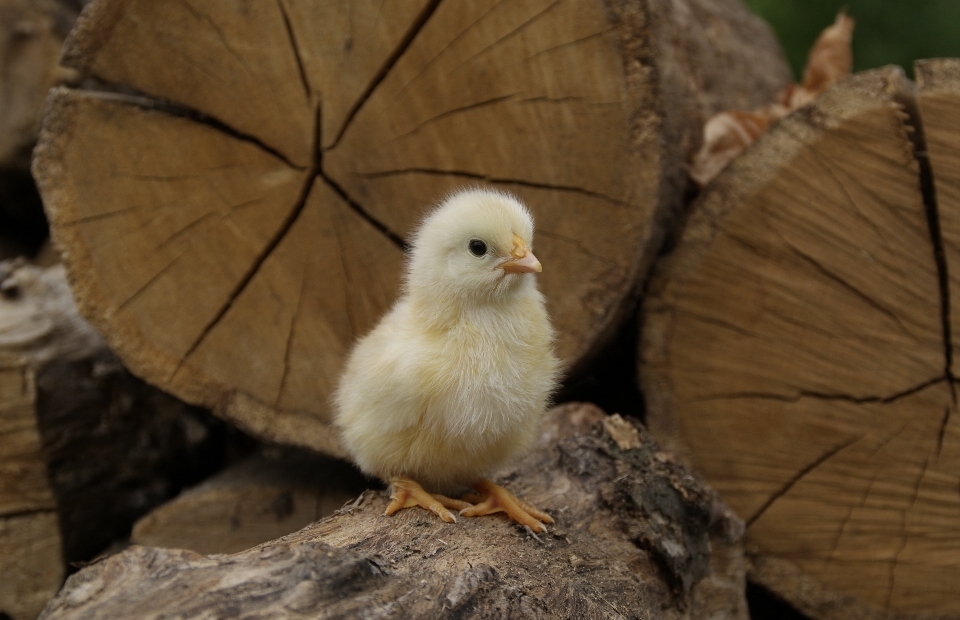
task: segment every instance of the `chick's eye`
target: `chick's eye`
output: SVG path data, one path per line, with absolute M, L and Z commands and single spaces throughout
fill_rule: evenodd
M 474 256 L 479 257 L 483 256 L 487 251 L 487 247 L 485 243 L 481 240 L 477 239 L 471 239 L 468 244 L 468 249 Z

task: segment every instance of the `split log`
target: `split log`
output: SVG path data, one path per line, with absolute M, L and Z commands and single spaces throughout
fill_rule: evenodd
M 5 480 L 3 488 L 16 490 L 15 497 L 26 497 L 28 488 L 40 498 L 33 503 L 14 503 L 4 515 L 56 510 L 49 522 L 60 529 L 55 558 L 48 570 L 62 575 L 65 562 L 89 560 L 115 540 L 127 537 L 134 521 L 155 506 L 175 495 L 178 491 L 222 466 L 225 426 L 205 412 L 177 400 L 133 377 L 107 349 L 101 338 L 79 317 L 61 266 L 43 270 L 20 261 L 0 263 L 0 356 L 12 360 L 7 372 L 12 372 L 3 399 L 7 432 L 0 436 L 0 459 L 4 471 L 16 476 L 17 484 Z M 10 554 L 33 554 L 29 540 L 11 535 L 3 541 Z M 35 432 L 37 446 L 24 438 Z
M 332 514 L 367 487 L 367 479 L 344 462 L 298 451 L 274 456 L 261 454 L 248 457 L 151 511 L 135 524 L 130 537 L 131 543 L 146 546 L 184 549 L 204 554 L 236 553 L 291 533 Z
M 255 618 L 403 617 L 472 618 L 530 617 L 624 618 L 746 618 L 742 549 L 738 540 L 743 525 L 716 497 L 656 445 L 642 428 L 588 405 L 569 405 L 555 409 L 535 450 L 502 474 L 511 489 L 552 512 L 558 523 L 536 540 L 510 521 L 494 517 L 464 518 L 448 525 L 422 509 L 405 510 L 390 517 L 382 515 L 388 500 L 383 491 L 368 491 L 346 509 L 299 532 L 237 555 L 204 557 L 192 552 L 133 547 L 78 572 L 44 611 L 44 620 L 92 617 L 156 618 L 205 616 Z
M 960 267 L 960 61 L 927 61 L 918 64 L 919 92 L 893 67 L 866 73 L 841 82 L 814 103 L 778 123 L 704 191 L 673 254 L 656 271 L 645 303 L 641 374 L 651 428 L 664 443 L 680 450 L 747 522 L 748 550 L 755 560 L 751 577 L 814 618 L 960 618 L 960 443 L 953 357 L 956 349 Z
M 256 436 L 340 455 L 342 451 L 329 429 L 329 400 L 345 355 L 355 338 L 370 329 L 398 294 L 405 242 L 426 209 L 456 187 L 484 183 L 518 194 L 536 214 L 538 255 L 546 267 L 541 279 L 559 335 L 558 352 L 570 369 L 582 365 L 630 308 L 642 279 L 680 207 L 686 182 L 683 163 L 698 141 L 703 119 L 722 108 L 758 106 L 790 79 L 770 29 L 735 0 L 566 0 L 548 0 L 321 3 L 291 0 L 269 3 L 127 0 L 99 0 L 88 7 L 66 45 L 64 62 L 102 85 L 102 91 L 60 89 L 52 95 L 34 166 L 58 247 L 63 253 L 79 305 L 132 371 L 165 390 L 212 409 Z

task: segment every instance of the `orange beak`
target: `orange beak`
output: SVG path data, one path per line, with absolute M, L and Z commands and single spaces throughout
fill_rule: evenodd
M 513 248 L 511 252 L 511 258 L 500 264 L 500 268 L 506 273 L 538 273 L 542 271 L 542 267 L 538 259 L 515 233 L 513 236 Z

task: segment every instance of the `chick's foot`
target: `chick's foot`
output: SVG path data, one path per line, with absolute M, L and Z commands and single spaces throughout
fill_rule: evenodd
M 447 522 L 455 522 L 456 520 L 453 514 L 447 509 L 462 510 L 471 506 L 468 502 L 450 498 L 439 494 L 431 494 L 424 490 L 419 483 L 409 478 L 403 477 L 393 477 L 390 482 L 392 488 L 391 501 L 384 514 L 391 515 L 402 509 L 418 506 L 431 511 Z
M 488 515 L 498 512 L 504 512 L 512 519 L 523 525 L 530 527 L 533 531 L 538 533 L 547 531 L 544 523 L 552 524 L 553 520 L 548 514 L 539 510 L 531 505 L 516 497 L 506 489 L 486 479 L 482 479 L 473 486 L 478 495 L 470 495 L 469 499 L 476 500 L 476 504 L 460 510 L 460 515 L 468 517 Z

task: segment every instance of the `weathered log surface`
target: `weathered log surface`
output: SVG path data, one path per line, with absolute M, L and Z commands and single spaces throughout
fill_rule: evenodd
M 957 346 L 960 196 L 960 60 L 918 63 L 919 92 L 894 68 L 855 75 L 775 126 L 704 191 L 673 254 L 657 268 L 645 303 L 641 374 L 652 432 L 666 445 L 680 450 L 747 522 L 748 550 L 755 560 L 751 577 L 815 618 L 960 618 L 960 441 L 953 360 Z
M 151 511 L 135 524 L 130 537 L 130 543 L 145 546 L 185 549 L 203 554 L 236 553 L 291 533 L 331 514 L 368 487 L 368 482 L 360 472 L 343 462 L 304 452 L 289 450 L 277 455 L 257 454 L 235 464 Z
M 257 436 L 341 454 L 329 427 L 329 398 L 347 350 L 381 315 L 398 293 L 404 244 L 423 213 L 451 189 L 483 182 L 516 193 L 531 207 L 537 222 L 537 253 L 546 267 L 541 279 L 559 334 L 559 354 L 571 368 L 586 360 L 620 322 L 683 199 L 685 157 L 696 144 L 703 119 L 722 108 L 756 106 L 788 81 L 788 71 L 770 30 L 736 0 L 513 0 L 326 3 L 286 0 L 274 3 L 158 3 L 151 0 L 98 0 L 87 8 L 66 46 L 65 61 L 110 91 L 60 89 L 52 96 L 34 168 L 80 307 L 133 372 L 183 399 L 209 407 Z
M 44 620 L 90 617 L 146 618 L 212 616 L 245 618 L 408 617 L 469 618 L 533 617 L 624 618 L 747 618 L 740 536 L 743 524 L 707 489 L 653 443 L 646 431 L 588 405 L 568 405 L 554 409 L 539 446 L 501 476 L 511 489 L 553 513 L 558 523 L 537 541 L 509 521 L 491 516 L 445 524 L 423 510 L 406 510 L 389 518 L 383 515 L 387 500 L 384 492 L 367 491 L 344 510 L 297 533 L 232 556 L 201 556 L 192 552 L 134 547 L 86 568 L 70 578 L 62 592 L 45 608 Z

